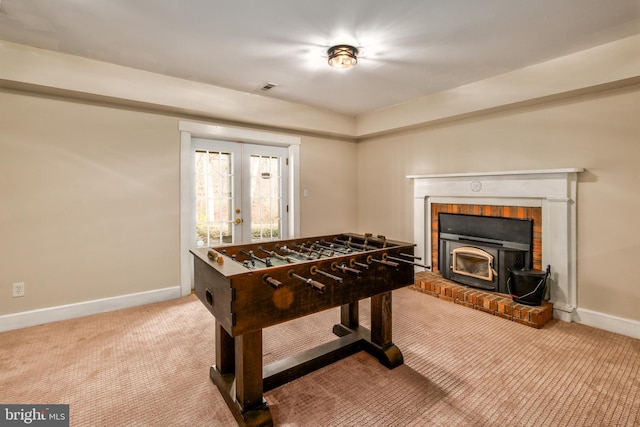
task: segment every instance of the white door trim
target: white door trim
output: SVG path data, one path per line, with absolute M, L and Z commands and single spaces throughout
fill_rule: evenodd
M 189 252 L 190 248 L 191 217 L 193 216 L 193 207 L 190 199 L 194 167 L 190 154 L 193 149 L 192 142 L 193 137 L 223 140 L 237 142 L 287 147 L 289 163 L 289 197 L 288 234 L 290 238 L 298 237 L 300 230 L 299 190 L 300 184 L 299 163 L 299 151 L 301 143 L 301 138 L 296 136 L 236 127 L 179 121 L 180 141 L 180 267 L 181 295 L 185 296 L 191 293 L 193 286 L 193 267 L 192 256 Z

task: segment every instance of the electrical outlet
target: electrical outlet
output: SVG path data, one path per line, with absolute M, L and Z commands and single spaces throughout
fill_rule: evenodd
M 12 286 L 12 297 L 21 297 L 25 296 L 25 284 L 24 282 L 21 282 L 17 283 L 13 283 Z

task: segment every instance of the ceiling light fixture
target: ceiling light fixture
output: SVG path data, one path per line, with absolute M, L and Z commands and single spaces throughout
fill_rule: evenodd
M 352 46 L 346 45 L 337 45 L 328 49 L 327 53 L 328 55 L 328 63 L 331 67 L 341 69 L 346 69 L 356 65 L 357 63 L 357 54 L 359 53 L 358 49 Z

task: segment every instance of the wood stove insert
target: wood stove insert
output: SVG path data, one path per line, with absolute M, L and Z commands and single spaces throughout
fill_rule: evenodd
M 439 226 L 438 230 L 439 242 L 438 264 L 444 278 L 474 287 L 507 294 L 508 269 L 531 268 L 533 248 L 533 220 L 519 219 L 461 214 L 439 213 L 438 222 Z

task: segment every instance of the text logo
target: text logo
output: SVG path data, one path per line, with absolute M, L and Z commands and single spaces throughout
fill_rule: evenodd
M 50 427 L 69 427 L 69 404 L 29 404 L 25 405 L 19 404 L 10 404 L 6 405 L 0 404 L 0 426 L 27 426 Z

